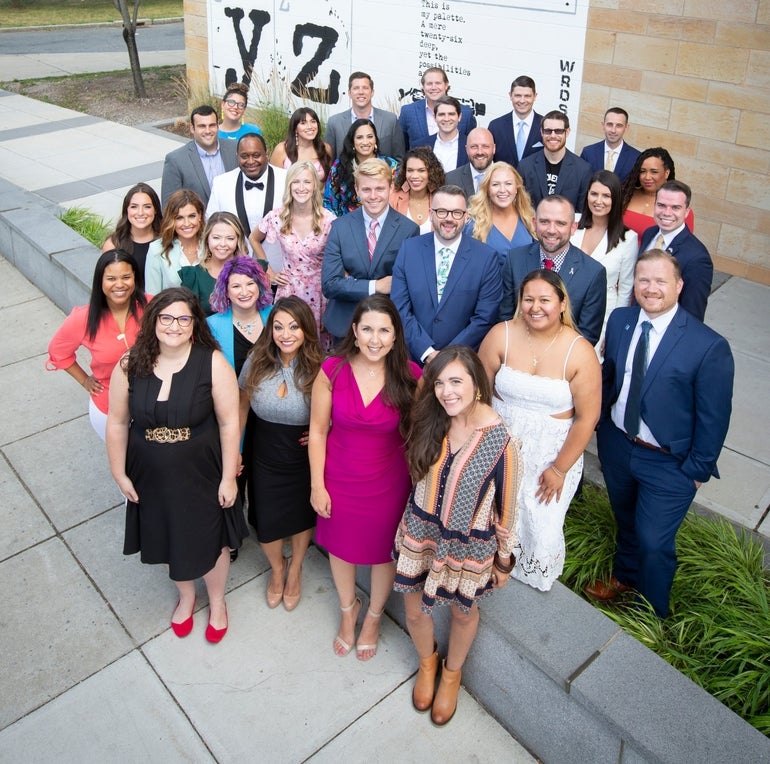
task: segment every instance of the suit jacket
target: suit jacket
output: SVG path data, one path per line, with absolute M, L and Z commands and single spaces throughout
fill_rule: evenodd
M 466 142 L 464 134 L 458 134 L 457 168 L 468 162 L 468 159 L 465 144 Z M 426 146 L 434 150 L 438 134 L 426 136 L 420 143 L 413 144 L 412 148 L 419 145 Z
M 401 163 L 405 152 L 403 134 L 399 125 L 397 116 L 390 111 L 374 108 L 374 123 L 378 138 L 378 154 L 392 157 Z M 351 109 L 332 115 L 327 122 L 325 139 L 332 149 L 333 159 L 338 158 L 342 148 L 344 140 L 351 126 Z
M 491 121 L 488 128 L 493 135 L 495 143 L 495 150 L 494 161 L 506 161 L 518 169 L 519 161 L 516 146 L 514 127 L 514 112 L 512 111 Z M 543 148 L 542 137 L 540 132 L 542 115 L 534 113 L 533 122 L 525 144 L 523 159 Z
M 682 272 L 683 286 L 678 302 L 686 310 L 700 321 L 704 320 L 708 299 L 711 289 L 713 274 L 713 264 L 707 248 L 686 227 L 672 241 L 666 250 L 678 260 Z M 659 233 L 658 226 L 652 226 L 643 232 L 639 252 L 642 253 L 649 249 Z
M 398 121 L 403 133 L 405 150 L 422 145 L 427 145 L 427 138 L 429 134 L 425 109 L 425 101 L 423 99 L 402 106 Z M 462 103 L 460 121 L 458 127 L 461 137 L 460 141 L 464 145 L 468 132 L 477 126 L 476 119 L 470 107 Z
M 621 183 L 625 181 L 641 151 L 623 141 L 622 149 L 616 158 L 614 172 L 620 179 Z M 605 157 L 605 141 L 601 141 L 584 147 L 579 157 L 591 165 L 593 172 L 599 171 L 604 169 Z
M 369 294 L 369 282 L 392 274 L 395 259 L 404 240 L 419 235 L 418 226 L 390 207 L 371 260 L 369 256 L 363 209 L 359 209 L 336 219 L 332 224 L 322 260 L 322 291 L 328 302 L 323 317 L 323 324 L 332 335 L 342 338 L 350 326 L 357 303 Z
M 467 235 L 463 235 L 448 276 L 441 301 L 437 297 L 437 285 L 434 234 L 430 233 L 404 242 L 394 265 L 391 297 L 397 308 L 404 324 L 404 330 L 412 360 L 419 362 L 428 348 L 440 349 L 453 344 L 468 345 L 476 351 L 489 330 L 495 323 L 501 296 L 499 256 L 493 249 Z
M 559 274 L 565 285 L 570 299 L 573 320 L 577 329 L 590 343 L 596 345 L 601 335 L 606 307 L 607 287 L 605 267 L 573 245 L 570 246 Z M 503 321 L 511 318 L 516 308 L 520 285 L 527 274 L 541 268 L 540 259 L 540 246 L 537 241 L 529 245 L 513 248 L 508 253 L 502 269 L 503 283 L 503 295 L 498 318 Z
M 260 180 L 266 183 L 264 206 L 258 218 L 250 221 L 246 213 L 244 202 L 242 177 L 241 170 L 237 168 L 214 178 L 211 194 L 206 210 L 206 217 L 217 211 L 224 211 L 233 213 L 239 218 L 245 230 L 247 239 L 251 231 L 265 215 L 273 209 L 282 206 L 285 185 L 286 173 L 284 169 L 268 165 Z M 258 193 L 253 189 L 249 193 Z
M 641 392 L 641 416 L 659 444 L 681 461 L 681 469 L 692 480 L 706 482 L 712 475 L 719 478 L 716 463 L 727 433 L 730 418 L 734 371 L 734 363 L 729 345 L 724 338 L 696 319 L 680 306 L 663 336 L 646 372 Z M 608 320 L 603 368 L 602 422 L 609 419 L 611 406 L 615 403 L 621 390 L 630 343 L 640 312 L 639 305 L 614 310 Z
M 446 183 L 457 186 L 463 189 L 467 200 L 476 193 L 473 181 L 473 168 L 467 160 L 466 163 L 458 166 L 456 169 L 446 173 Z
M 554 193 L 565 197 L 570 200 L 577 212 L 581 212 L 593 171 L 590 165 L 568 149 L 562 161 L 558 179 Z M 518 170 L 530 195 L 534 208 L 549 193 L 546 181 L 546 161 L 543 149 L 538 152 L 527 157 L 520 163 Z
M 161 193 L 161 201 L 164 208 L 170 194 L 182 188 L 190 189 L 200 196 L 205 206 L 208 202 L 211 189 L 194 140 L 191 141 L 166 155 L 162 174 Z M 228 140 L 219 140 L 219 147 L 225 171 L 229 171 L 238 167 L 237 150 L 237 142 Z

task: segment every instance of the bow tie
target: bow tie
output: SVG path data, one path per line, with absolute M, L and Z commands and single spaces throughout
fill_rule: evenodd
M 256 187 L 259 191 L 264 189 L 264 183 L 260 181 L 258 182 L 252 182 L 245 179 L 244 184 L 246 190 L 250 190 Z

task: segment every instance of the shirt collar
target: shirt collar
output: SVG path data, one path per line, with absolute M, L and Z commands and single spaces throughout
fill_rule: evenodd
M 662 232 L 660 228 L 658 228 L 658 234 L 654 237 L 653 242 L 654 242 L 658 235 L 662 235 L 663 237 L 665 247 L 668 247 L 676 236 L 684 230 L 686 224 L 683 224 L 673 231 L 666 233 Z
M 197 150 L 198 154 L 202 159 L 208 157 L 214 157 L 218 155 L 220 151 L 219 142 L 217 142 L 216 150 L 212 152 L 208 152 L 201 147 L 197 142 L 193 141 Z
M 666 312 L 654 318 L 649 317 L 641 307 L 637 323 L 637 328 L 643 321 L 649 321 L 652 325 L 653 329 L 657 335 L 662 335 L 666 330 L 672 321 L 679 307 L 678 303 Z
M 365 210 L 362 205 L 361 210 L 364 218 L 365 226 L 366 231 L 368 232 L 369 227 L 373 218 L 367 214 Z M 389 210 L 389 206 L 387 206 L 380 216 L 376 218 L 381 229 L 385 221 Z

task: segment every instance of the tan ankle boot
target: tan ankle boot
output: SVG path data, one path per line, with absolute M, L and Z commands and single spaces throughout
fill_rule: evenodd
M 420 658 L 419 663 L 419 667 L 413 691 L 413 705 L 415 709 L 421 712 L 427 711 L 432 706 L 435 690 L 436 677 L 439 669 L 440 660 L 436 645 L 434 644 L 434 652 L 428 658 Z
M 431 718 L 434 725 L 443 726 L 451 720 L 456 710 L 462 673 L 462 669 L 450 670 L 446 668 L 446 661 L 443 661 L 440 682 L 432 705 Z

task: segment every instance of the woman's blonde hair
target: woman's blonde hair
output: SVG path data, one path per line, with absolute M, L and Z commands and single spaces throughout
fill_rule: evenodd
M 321 235 L 324 213 L 321 183 L 313 163 L 309 161 L 300 161 L 290 166 L 287 172 L 281 210 L 279 217 L 281 224 L 280 230 L 282 234 L 290 234 L 292 227 L 291 222 L 294 202 L 291 192 L 291 185 L 302 171 L 308 171 L 312 178 L 313 188 L 311 199 L 312 223 L 314 235 Z
M 516 184 L 516 194 L 513 202 L 513 206 L 523 224 L 532 237 L 536 239 L 533 223 L 535 212 L 521 176 L 513 166 L 505 162 L 498 161 L 491 164 L 487 169 L 479 184 L 478 192 L 470 198 L 468 213 L 473 222 L 473 237 L 485 243 L 492 227 L 492 205 L 489 195 L 489 190 L 492 174 L 497 170 L 506 170 L 512 173 Z
M 214 226 L 221 223 L 228 225 L 232 228 L 238 238 L 233 256 L 248 255 L 249 250 L 246 242 L 245 233 L 239 219 L 233 214 L 229 212 L 219 211 L 211 214 L 208 219 L 202 234 L 202 240 L 204 248 L 204 257 L 203 262 L 210 260 L 212 256 L 208 243 L 208 239 Z

